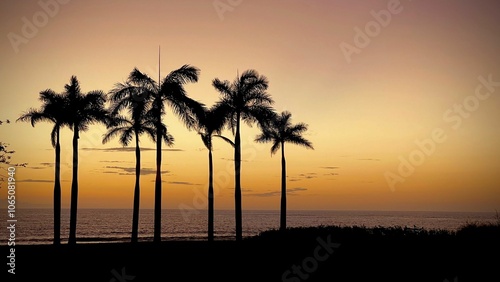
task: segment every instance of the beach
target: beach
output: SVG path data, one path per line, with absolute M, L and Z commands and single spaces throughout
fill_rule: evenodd
M 240 241 L 166 241 L 159 244 L 144 242 L 135 244 L 127 243 L 80 243 L 75 246 L 27 245 L 16 247 L 16 271 L 15 278 L 19 281 L 49 280 L 54 281 L 240 281 L 459 281 L 498 281 L 499 275 L 498 271 L 500 244 L 498 232 L 484 231 L 455 234 L 435 231 L 422 231 L 401 228 L 318 227 L 289 229 L 286 233 L 271 231 Z M 0 249 L 4 255 L 9 250 L 3 245 Z

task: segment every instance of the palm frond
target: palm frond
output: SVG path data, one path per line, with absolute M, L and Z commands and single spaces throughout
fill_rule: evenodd
M 150 139 L 154 142 L 156 142 L 156 130 L 154 126 L 143 125 L 142 127 L 142 131 L 147 134 Z
M 208 150 L 212 150 L 212 144 L 211 139 L 212 135 L 205 133 L 198 132 L 201 138 L 203 143 Z
M 221 138 L 221 139 L 225 141 L 229 144 L 234 148 L 235 147 L 235 143 L 233 141 L 226 137 L 221 135 L 213 135 L 213 137 Z
M 197 117 L 203 116 L 204 110 L 204 106 L 203 104 L 188 97 L 182 85 L 175 83 L 164 83 L 162 89 L 162 95 L 164 95 L 166 101 L 169 105 L 174 114 L 176 114 L 181 121 L 189 129 L 195 128 Z
M 308 125 L 304 123 L 299 123 L 293 126 L 289 127 L 289 132 L 294 134 L 298 134 L 299 135 L 308 130 Z
M 53 119 L 46 114 L 39 110 L 33 109 L 35 108 L 30 108 L 30 109 L 22 114 L 16 121 L 26 122 L 30 122 L 33 127 L 36 123 L 42 121 L 53 121 Z
M 275 154 L 280 148 L 281 146 L 281 142 L 275 141 L 273 144 L 272 148 L 271 146 L 271 155 Z
M 135 135 L 134 132 L 135 131 L 133 127 L 127 127 L 122 131 L 120 136 L 119 141 L 123 146 L 128 146 L 132 140 L 134 135 Z
M 270 119 L 261 129 L 262 133 L 256 137 L 255 141 L 260 143 L 273 142 L 273 145 L 271 149 L 271 155 L 277 152 L 281 145 L 287 142 L 305 147 L 310 149 L 314 149 L 311 142 L 300 135 L 307 130 L 307 125 L 303 123 L 299 123 L 294 125 L 291 122 L 291 112 L 285 111 L 278 115 L 274 113 Z
M 102 143 L 105 144 L 109 142 L 112 139 L 120 134 L 125 131 L 128 127 L 124 126 L 116 126 L 118 127 L 114 127 L 109 130 L 103 136 L 103 138 Z
M 149 90 L 150 91 L 157 92 L 158 87 L 156 82 L 146 74 L 143 73 L 136 68 L 134 68 L 134 69 L 129 75 L 128 81 L 135 84 L 145 88 Z
M 215 78 L 212 82 L 213 87 L 223 95 L 223 98 L 227 98 L 226 99 L 234 96 L 234 92 L 231 85 L 229 81 L 226 80 L 222 81 L 217 78 Z
M 287 143 L 288 142 L 297 145 L 305 147 L 310 149 L 314 149 L 312 143 L 301 136 L 297 135 L 291 135 L 286 138 Z
M 39 93 L 39 99 L 42 103 L 47 104 L 53 103 L 56 98 L 58 95 L 56 92 L 51 89 L 47 89 L 42 91 Z
M 270 131 L 263 131 L 261 134 L 257 135 L 257 136 L 254 141 L 258 143 L 266 143 L 271 142 L 276 139 Z
M 199 75 L 200 71 L 199 69 L 193 66 L 189 65 L 186 64 L 175 70 L 169 73 L 164 79 L 162 84 L 167 83 L 175 83 L 181 85 L 191 82 L 197 82 L 198 80 Z
M 56 147 L 58 130 L 60 128 L 58 124 L 55 124 L 51 132 L 51 143 L 54 148 Z
M 67 96 L 73 97 L 77 97 L 81 95 L 81 91 L 80 87 L 79 82 L 76 76 L 72 76 L 70 79 L 70 83 L 65 85 L 65 92 Z
M 175 141 L 173 136 L 169 133 L 168 132 L 166 125 L 162 123 L 159 128 L 159 132 L 160 130 L 162 140 L 164 141 L 167 146 L 173 146 Z M 158 128 L 157 129 L 158 131 Z

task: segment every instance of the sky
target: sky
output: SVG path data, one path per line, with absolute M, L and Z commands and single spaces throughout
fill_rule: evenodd
M 39 107 L 38 93 L 48 88 L 61 93 L 72 75 L 78 76 L 83 93 L 95 90 L 110 91 L 117 82 L 123 82 L 135 66 L 155 79 L 187 63 L 201 69 L 199 82 L 186 85 L 188 96 L 210 106 L 220 97 L 212 85 L 212 79 L 231 80 L 245 70 L 254 69 L 269 79 L 268 93 L 273 97 L 275 111 L 291 111 L 293 123 L 303 122 L 309 125 L 304 137 L 313 143 L 314 151 L 291 144 L 285 145 L 287 164 L 288 210 L 390 210 L 433 211 L 494 211 L 500 209 L 500 127 L 500 37 L 500 1 L 481 1 L 379 0 L 375 1 L 277 0 L 96 1 L 41 0 L 37 1 L 0 1 L 1 110 L 0 119 L 12 121 L 0 126 L 0 141 L 8 143 L 15 152 L 13 162 L 28 162 L 27 167 L 17 167 L 16 174 L 17 208 L 44 208 L 52 206 L 54 148 L 50 144 L 51 123 L 32 125 L 15 121 L 26 109 Z M 132 147 L 124 148 L 115 140 L 103 145 L 104 125 L 93 125 L 79 139 L 79 208 L 132 208 L 135 158 Z M 207 210 L 208 154 L 198 134 L 185 128 L 171 111 L 163 119 L 176 143 L 163 151 L 163 209 Z M 242 125 L 242 169 L 243 209 L 279 210 L 281 171 L 280 155 L 270 155 L 270 145 L 252 142 L 260 130 L 257 126 Z M 234 172 L 232 148 L 222 141 L 214 141 L 215 209 L 234 209 Z M 140 141 L 142 149 L 141 208 L 154 208 L 155 145 L 144 135 Z M 62 207 L 69 208 L 71 177 L 71 130 L 65 127 L 61 132 L 62 160 Z M 3 206 L 8 192 L 3 187 L 0 196 Z M 160 74 L 158 55 L 159 45 L 161 49 Z M 234 138 L 229 130 L 223 135 Z

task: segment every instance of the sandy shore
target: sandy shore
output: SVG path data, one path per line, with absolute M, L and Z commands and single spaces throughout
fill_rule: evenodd
M 135 245 L 128 243 L 82 243 L 75 246 L 62 245 L 58 247 L 48 245 L 16 246 L 16 274 L 7 277 L 16 277 L 18 281 L 208 281 L 325 281 L 447 281 L 478 281 L 500 281 L 499 265 L 500 239 L 492 236 L 480 237 L 459 237 L 446 234 L 421 235 L 403 234 L 360 234 L 354 231 L 341 233 L 326 229 L 308 229 L 300 233 L 281 236 L 276 232 L 242 242 L 226 241 L 205 242 L 187 241 L 167 241 L 157 245 L 150 243 L 139 243 Z M 2 245 L 0 253 L 8 255 L 8 248 Z

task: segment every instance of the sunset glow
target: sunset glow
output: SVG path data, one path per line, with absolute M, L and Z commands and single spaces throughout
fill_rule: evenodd
M 288 204 L 289 210 L 380 210 L 493 211 L 500 208 L 500 130 L 498 126 L 500 119 L 500 22 L 498 1 L 414 1 L 404 0 L 350 1 L 304 0 L 282 1 L 117 1 L 7 1 L 0 2 L 2 67 L 0 73 L 1 121 L 11 120 L 0 126 L 0 140 L 14 150 L 13 163 L 29 163 L 16 171 L 18 208 L 51 208 L 53 198 L 54 150 L 50 142 L 51 123 L 40 123 L 35 125 L 14 121 L 27 109 L 40 107 L 39 92 L 48 89 L 61 93 L 73 74 L 78 77 L 83 91 L 101 90 L 107 93 L 118 82 L 124 82 L 134 67 L 158 79 L 158 46 L 161 46 L 161 77 L 187 63 L 201 69 L 199 82 L 185 84 L 188 95 L 210 107 L 220 95 L 212 85 L 214 78 L 232 81 L 245 70 L 254 69 L 269 79 L 269 93 L 274 99 L 276 112 L 291 111 L 293 123 L 305 122 L 309 127 L 304 136 L 314 144 L 314 150 L 286 144 Z M 79 208 L 132 208 L 135 166 L 134 146 L 123 148 L 116 138 L 103 146 L 102 137 L 106 130 L 104 125 L 93 125 L 79 136 Z M 188 130 L 168 108 L 164 120 L 176 144 L 163 150 L 163 209 L 207 209 L 208 152 L 197 132 Z M 243 210 L 256 209 L 279 210 L 281 171 L 280 154 L 270 155 L 271 144 L 254 143 L 260 128 L 242 123 L 242 168 Z M 226 142 L 214 140 L 214 173 L 215 209 L 234 209 L 234 151 Z M 154 208 L 155 144 L 144 135 L 142 141 L 141 208 Z M 72 165 L 72 131 L 65 126 L 61 131 L 61 160 L 62 208 L 69 208 Z M 6 191 L 0 191 L 1 205 L 5 205 Z M 222 134 L 234 140 L 230 129 Z

